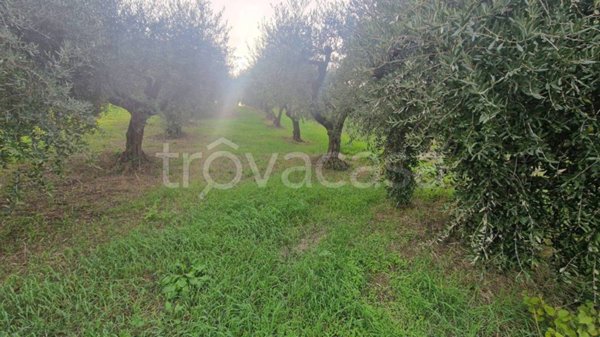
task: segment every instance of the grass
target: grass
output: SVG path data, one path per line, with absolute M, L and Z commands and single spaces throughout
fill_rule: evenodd
M 197 197 L 206 185 L 199 174 L 193 177 L 190 188 L 172 189 L 160 186 L 160 176 L 153 171 L 145 173 L 153 184 L 86 219 L 67 211 L 62 221 L 49 221 L 42 233 L 56 232 L 70 240 L 48 239 L 22 268 L 7 268 L 0 289 L 0 336 L 388 336 L 534 336 L 528 315 L 521 305 L 520 288 L 466 264 L 456 249 L 429 243 L 446 218 L 442 209 L 451 192 L 439 189 L 419 190 L 414 205 L 403 210 L 393 209 L 381 188 L 357 189 L 347 186 L 333 190 L 317 184 L 293 190 L 274 177 L 264 189 L 257 187 L 247 168 L 240 184 L 232 190 L 213 190 L 203 201 Z M 206 151 L 206 145 L 223 136 L 240 145 L 236 153 L 253 153 L 263 165 L 273 152 L 284 153 L 303 151 L 314 157 L 325 151 L 326 134 L 314 123 L 303 124 L 305 144 L 293 144 L 289 124 L 283 129 L 271 129 L 252 110 L 243 108 L 237 117 L 202 121 L 186 129 L 186 139 L 171 141 L 172 151 L 189 152 Z M 89 138 L 92 155 L 120 148 L 127 121 L 126 113 L 115 109 L 101 120 L 101 133 Z M 38 214 L 5 219 L 4 229 L 19 224 L 31 229 L 25 232 L 4 231 L 0 242 L 18 241 L 10 246 L 31 245 L 42 239 L 33 222 L 45 217 L 43 209 Z M 145 147 L 148 154 L 162 150 L 160 121 L 154 120 L 147 131 Z M 362 151 L 366 144 L 346 138 L 344 147 L 351 155 Z M 219 164 L 215 175 L 225 180 L 231 173 L 225 164 Z M 294 164 L 277 164 L 275 177 Z M 344 174 L 327 172 L 328 179 L 344 179 Z M 1 250 L 5 255 L 18 254 L 17 248 Z

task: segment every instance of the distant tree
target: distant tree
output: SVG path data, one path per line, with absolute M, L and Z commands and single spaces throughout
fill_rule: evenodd
M 316 68 L 316 72 L 311 84 L 311 101 L 310 112 L 315 121 L 326 129 L 328 137 L 328 150 L 322 159 L 325 168 L 337 170 L 344 170 L 348 169 L 348 164 L 340 159 L 342 134 L 346 120 L 355 108 L 355 101 L 352 97 L 354 92 L 349 89 L 359 84 L 355 77 L 354 61 L 348 51 L 356 26 L 356 19 L 349 10 L 348 6 L 343 2 L 335 2 L 327 5 L 323 4 L 313 11 L 309 17 L 312 32 L 311 36 L 312 54 L 308 62 Z
M 253 69 L 255 77 L 261 79 L 259 87 L 270 96 L 265 98 L 284 111 L 293 122 L 293 136 L 296 141 L 301 141 L 300 120 L 304 118 L 312 118 L 326 129 L 329 139 L 328 151 L 323 158 L 325 167 L 338 170 L 348 169 L 348 165 L 340 159 L 342 131 L 347 117 L 352 111 L 351 107 L 327 94 L 327 90 L 354 84 L 342 79 L 341 71 L 333 71 L 340 68 L 345 55 L 345 40 L 350 39 L 355 20 L 349 16 L 344 3 L 340 2 L 328 5 L 292 0 L 276 6 L 274 19 L 264 27 L 262 44 Z M 341 94 L 341 90 L 335 89 L 331 93 Z
M 338 68 L 329 72 L 321 90 L 318 103 L 320 106 L 316 110 L 322 126 L 326 128 L 328 136 L 328 152 L 322 159 L 324 167 L 335 170 L 345 170 L 349 167 L 347 163 L 340 158 L 342 134 L 348 118 L 357 114 L 360 110 L 365 108 L 360 100 L 358 88 L 362 82 L 359 75 L 352 67 L 353 65 L 351 59 L 347 58 L 341 62 Z
M 272 68 L 269 68 L 269 59 L 264 57 L 262 50 L 258 50 L 255 58 L 253 67 L 244 75 L 245 79 L 245 86 L 244 99 L 246 103 L 263 111 L 266 119 L 272 122 L 274 127 L 281 127 L 281 115 L 284 109 L 275 107 L 277 104 L 275 96 L 275 90 L 273 90 L 273 84 L 277 80 L 276 75 L 271 72 Z M 278 115 L 275 114 L 275 109 L 278 109 Z
M 258 94 L 262 103 L 268 108 L 268 114 L 273 114 L 273 108 L 277 108 L 277 114 L 274 118 L 275 126 L 280 125 L 280 119 L 283 113 L 291 119 L 293 128 L 292 135 L 295 141 L 301 142 L 300 120 L 310 115 L 309 110 L 311 99 L 311 82 L 314 75 L 314 70 L 308 62 L 310 55 L 311 43 L 310 38 L 312 29 L 307 19 L 308 7 L 308 1 L 291 0 L 285 3 L 275 6 L 275 14 L 273 19 L 263 25 L 263 31 L 261 43 L 256 55 L 252 71 L 253 84 L 256 84 L 254 93 Z

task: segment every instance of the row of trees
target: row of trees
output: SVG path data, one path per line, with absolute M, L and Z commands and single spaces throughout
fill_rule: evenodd
M 98 114 L 110 104 L 125 108 L 132 116 L 126 136 L 126 148 L 121 157 L 121 161 L 138 165 L 146 160 L 142 145 L 145 124 L 152 115 L 161 115 L 165 117 L 168 135 L 180 137 L 182 121 L 191 115 L 214 110 L 214 105 L 221 100 L 221 90 L 228 77 L 227 50 L 227 29 L 220 15 L 213 12 L 206 0 L 141 0 L 137 1 L 115 0 L 5 0 L 0 5 L 0 150 L 0 164 L 5 168 L 14 163 L 28 162 L 27 175 L 17 175 L 17 181 L 27 176 L 38 177 L 49 169 L 60 167 L 61 161 L 80 147 L 84 134 L 94 128 Z
M 287 2 L 274 7 L 275 13 L 274 19 L 264 24 L 262 39 L 255 56 L 253 67 L 244 75 L 249 83 L 244 100 L 248 103 L 261 108 L 273 122 L 275 127 L 281 127 L 281 118 L 284 113 L 292 120 L 294 141 L 301 142 L 300 120 L 307 118 L 313 119 L 326 129 L 329 139 L 328 151 L 324 159 L 325 167 L 340 170 L 347 170 L 347 164 L 339 158 L 341 147 L 341 137 L 345 122 L 350 110 L 343 99 L 339 100 L 340 95 L 328 95 L 334 92 L 335 83 L 344 81 L 344 72 L 340 71 L 342 64 L 341 60 L 346 56 L 345 40 L 349 39 L 355 25 L 351 17 L 346 15 L 345 7 L 335 3 L 312 6 L 309 1 L 300 0 Z M 351 83 L 346 83 L 339 88 L 344 88 Z
M 412 172 L 419 164 L 419 155 L 434 149 L 442 155 L 456 181 L 455 213 L 447 232 L 466 240 L 476 258 L 502 267 L 535 268 L 541 264 L 553 266 L 557 274 L 585 297 L 598 295 L 600 284 L 600 16 L 598 3 L 591 0 L 569 1 L 382 0 L 354 0 L 329 6 L 298 0 L 291 0 L 276 8 L 276 18 L 264 26 L 263 40 L 253 67 L 247 75 L 253 84 L 245 99 L 271 114 L 274 108 L 286 111 L 292 119 L 312 118 L 327 129 L 330 141 L 327 159 L 333 168 L 345 168 L 335 160 L 340 150 L 339 136 L 346 120 L 350 120 L 353 128 L 372 140 L 384 158 L 386 176 L 395 183 L 389 193 L 400 205 L 410 201 L 415 184 Z

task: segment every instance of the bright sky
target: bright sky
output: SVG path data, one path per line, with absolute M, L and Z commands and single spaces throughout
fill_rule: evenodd
M 260 25 L 265 18 L 270 18 L 273 14 L 271 3 L 279 3 L 283 0 L 212 0 L 214 10 L 219 11 L 225 9 L 224 16 L 231 28 L 230 37 L 230 45 L 233 50 L 233 60 L 236 71 L 244 69 L 248 66 L 248 58 L 260 34 Z

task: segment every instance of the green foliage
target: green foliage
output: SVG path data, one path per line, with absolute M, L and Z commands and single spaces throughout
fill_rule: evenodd
M 85 44 L 75 45 L 78 39 L 69 34 L 74 30 L 80 28 L 83 37 L 87 30 L 79 26 L 85 15 L 64 18 L 61 9 L 65 1 L 47 1 L 42 6 L 47 18 L 41 23 L 31 12 L 41 5 L 36 1 L 11 1 L 0 3 L 0 98 L 0 168 L 4 173 L 13 172 L 13 180 L 7 183 L 11 203 L 17 201 L 23 189 L 36 185 L 45 185 L 44 174 L 48 172 L 59 172 L 66 157 L 80 149 L 83 143 L 83 136 L 95 127 L 95 118 L 98 111 L 90 102 L 86 101 L 81 88 L 73 84 L 90 63 L 89 52 Z M 62 26 L 67 32 L 55 28 L 54 24 Z M 73 3 L 73 8 L 79 8 L 78 4 Z
M 408 18 L 407 3 L 403 1 L 371 1 L 351 1 L 351 13 L 361 21 L 348 48 L 348 57 L 353 65 L 351 69 L 358 84 L 358 92 L 353 95 L 345 95 L 352 99 L 348 104 L 355 106 L 356 113 L 351 115 L 358 132 L 375 137 L 375 146 L 380 149 L 386 177 L 390 183 L 388 193 L 398 205 L 405 205 L 410 202 L 415 188 L 415 171 L 419 162 L 418 156 L 428 148 L 428 138 L 424 131 L 426 126 L 421 120 L 423 112 L 417 101 L 424 96 L 418 91 L 423 88 L 422 75 L 423 71 L 405 68 L 398 69 L 399 60 L 394 60 L 405 47 L 396 45 L 401 41 L 403 20 Z
M 599 290 L 600 244 L 599 212 L 600 196 L 600 124 L 598 117 L 600 102 L 600 35 L 598 13 L 592 1 L 571 2 L 553 1 L 461 1 L 449 3 L 435 0 L 408 2 L 381 0 L 365 11 L 359 49 L 369 46 L 380 53 L 366 57 L 364 63 L 375 78 L 365 85 L 364 98 L 374 107 L 359 118 L 364 128 L 380 137 L 401 140 L 394 149 L 409 164 L 434 138 L 441 146 L 447 163 L 456 179 L 457 208 L 453 230 L 467 241 L 476 257 L 502 267 L 534 268 L 543 262 L 552 263 L 563 280 L 576 286 L 582 296 L 587 298 Z
M 412 198 L 414 191 L 417 186 L 415 177 L 413 170 L 418 163 L 417 156 L 415 152 L 411 148 L 406 146 L 405 138 L 401 137 L 395 137 L 399 134 L 394 134 L 387 137 L 384 147 L 385 169 L 385 177 L 388 183 L 388 196 L 400 206 L 409 204 Z
M 183 262 L 177 261 L 173 267 L 173 271 L 168 275 L 163 278 L 160 282 L 163 293 L 169 302 L 189 296 L 191 292 L 201 289 L 211 278 L 206 274 L 206 266 L 200 263 L 192 263 L 188 260 L 184 260 Z
M 551 261 L 565 281 L 580 282 L 582 277 L 587 279 L 586 284 L 577 284 L 584 297 L 598 290 L 600 237 L 597 206 L 600 202 L 600 155 L 598 108 L 600 104 L 600 37 L 597 21 L 582 2 L 579 7 L 569 7 L 557 1 L 548 2 L 549 9 L 538 3 L 523 2 L 502 3 L 470 13 L 459 10 L 449 18 L 448 32 L 442 41 L 440 64 L 447 79 L 435 90 L 440 103 L 450 108 L 438 110 L 449 115 L 441 119 L 439 130 L 449 145 L 447 155 L 456 172 L 459 209 L 457 213 L 457 230 L 470 239 L 473 250 L 479 255 L 500 264 L 507 262 L 521 266 L 536 266 L 544 249 L 552 249 Z M 466 20 L 473 20 L 464 30 L 458 24 Z
M 593 303 L 589 302 L 579 307 L 576 312 L 550 306 L 543 299 L 536 297 L 525 297 L 524 302 L 532 315 L 536 323 L 543 328 L 545 337 L 595 337 L 600 336 L 600 314 L 594 307 Z

